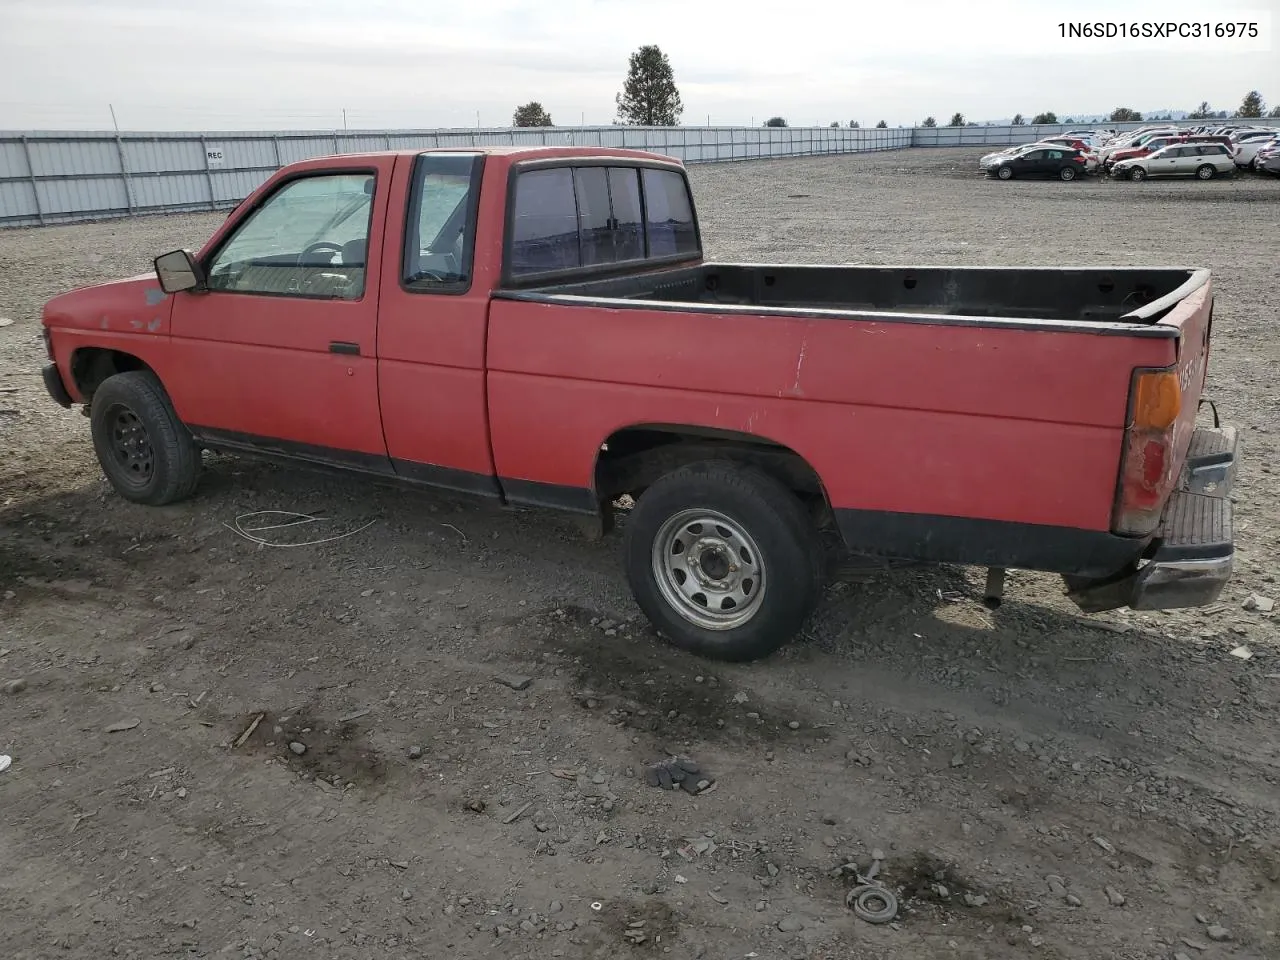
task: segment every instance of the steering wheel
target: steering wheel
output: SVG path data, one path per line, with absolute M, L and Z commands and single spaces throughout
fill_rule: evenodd
M 327 241 L 320 241 L 310 245 L 301 252 L 298 257 L 297 265 L 301 266 L 308 259 L 309 255 L 320 251 L 326 249 L 335 254 L 342 252 L 342 245 Z

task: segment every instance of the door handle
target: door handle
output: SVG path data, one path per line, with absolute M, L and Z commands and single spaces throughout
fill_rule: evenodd
M 333 353 L 343 354 L 360 355 L 360 346 L 356 343 L 337 341 L 331 341 L 329 345 L 329 351 Z

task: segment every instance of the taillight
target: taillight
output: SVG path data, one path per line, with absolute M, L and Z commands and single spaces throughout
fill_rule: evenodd
M 1120 480 L 1112 524 L 1114 533 L 1130 536 L 1148 536 L 1157 529 L 1166 497 L 1174 483 L 1174 459 L 1172 447 L 1175 426 L 1182 408 L 1181 386 L 1176 372 L 1169 369 L 1137 370 L 1131 386 L 1129 416 L 1126 428 Z
M 1082 163 L 1086 163 L 1088 158 L 1078 155 L 1073 158 L 1075 162 Z

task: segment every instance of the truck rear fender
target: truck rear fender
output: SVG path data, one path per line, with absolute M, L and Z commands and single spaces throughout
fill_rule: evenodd
M 817 472 L 803 457 L 791 448 L 756 434 L 684 424 L 642 423 L 615 430 L 598 448 L 593 472 L 595 496 L 606 507 L 625 494 L 635 498 L 660 477 L 688 463 L 709 459 L 727 459 L 755 466 L 772 475 L 799 496 L 808 506 L 820 526 L 826 526 L 832 519 L 829 497 Z
M 1176 487 L 1195 426 L 1200 399 L 1206 379 L 1213 308 L 1213 293 L 1208 270 L 1195 270 L 1180 288 L 1123 316 L 1121 321 L 1171 326 L 1176 329 L 1173 362 L 1166 366 L 1136 368 L 1131 379 L 1123 451 L 1112 522 L 1112 532 L 1125 536 L 1148 537 L 1157 529 L 1168 497 Z

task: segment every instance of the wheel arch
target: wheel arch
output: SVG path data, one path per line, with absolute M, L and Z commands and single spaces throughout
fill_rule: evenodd
M 600 506 L 606 528 L 610 525 L 612 511 L 623 496 L 636 499 L 660 477 L 689 463 L 708 459 L 725 460 L 753 466 L 772 476 L 797 495 L 820 526 L 827 526 L 833 519 L 830 497 L 819 473 L 807 459 L 787 444 L 758 434 L 691 424 L 639 422 L 614 429 L 598 446 L 592 472 L 593 492 Z
M 91 402 L 96 389 L 109 377 L 121 373 L 136 371 L 145 371 L 155 374 L 155 370 L 140 357 L 127 351 L 105 347 L 87 346 L 75 348 L 70 357 L 70 370 L 74 388 L 86 404 Z

